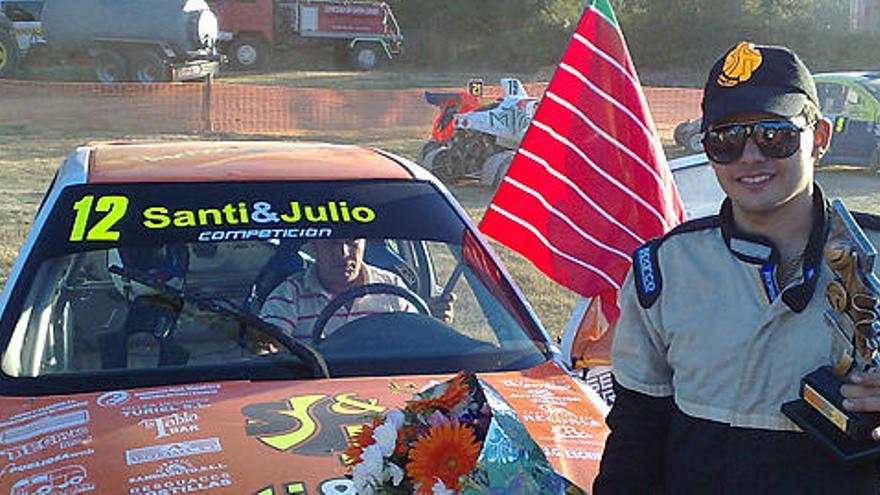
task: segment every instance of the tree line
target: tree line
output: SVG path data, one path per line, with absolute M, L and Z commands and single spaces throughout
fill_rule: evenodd
M 766 44 L 784 44 L 797 50 L 813 70 L 876 69 L 880 63 L 876 56 L 880 49 L 880 38 L 874 35 L 849 32 L 850 0 L 610 0 L 636 65 L 641 70 L 659 70 L 677 68 L 694 70 L 707 68 L 720 53 L 744 39 Z M 410 63 L 444 69 L 529 71 L 556 64 L 587 2 L 579 0 L 386 0 L 393 6 L 404 32 Z

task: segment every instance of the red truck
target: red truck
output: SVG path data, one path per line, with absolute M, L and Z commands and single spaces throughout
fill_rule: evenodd
M 257 69 L 266 62 L 273 48 L 308 43 L 331 43 L 343 54 L 347 56 L 354 68 L 361 70 L 373 69 L 384 61 L 392 59 L 402 53 L 402 37 L 399 26 L 390 6 L 384 2 L 354 0 L 214 0 L 209 4 L 219 20 L 221 45 L 233 66 L 242 69 Z

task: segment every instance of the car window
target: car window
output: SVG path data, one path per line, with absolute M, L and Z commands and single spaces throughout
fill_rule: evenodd
M 817 83 L 817 91 L 819 98 L 820 108 L 823 113 L 835 115 L 843 112 L 846 103 L 847 89 L 845 86 L 835 83 L 826 83 Z
M 279 324 L 265 317 L 269 300 L 290 297 L 284 288 L 296 283 L 301 299 L 326 297 L 318 282 L 319 239 L 363 238 L 365 263 L 370 266 L 370 281 L 403 287 L 414 295 L 368 294 L 326 314 L 326 332 L 307 342 L 321 352 L 336 376 L 454 371 L 461 368 L 489 370 L 515 368 L 544 360 L 543 333 L 500 273 L 492 258 L 438 190 L 430 184 L 395 181 L 349 182 L 327 184 L 294 182 L 231 184 L 104 185 L 68 187 L 54 205 L 29 267 L 2 324 L 13 334 L 3 353 L 3 373 L 11 377 L 81 376 L 101 372 L 174 369 L 239 368 L 244 372 L 256 362 L 293 362 L 286 372 L 297 379 L 313 376 L 291 353 L 279 348 L 268 358 L 257 343 L 266 341 L 264 323 Z M 449 294 L 454 298 L 454 316 L 449 322 L 419 310 L 419 304 Z M 317 326 L 327 301 L 319 305 L 300 305 L 296 317 Z M 431 211 L 431 225 L 416 220 Z
M 858 91 L 853 88 L 846 88 L 845 94 L 846 106 L 847 110 L 857 107 L 861 104 L 862 100 Z

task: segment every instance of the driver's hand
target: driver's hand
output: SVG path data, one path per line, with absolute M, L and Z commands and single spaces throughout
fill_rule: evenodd
M 262 334 L 257 334 L 248 339 L 248 345 L 251 352 L 258 355 L 266 355 L 278 353 L 282 346 L 274 339 Z
M 443 295 L 436 297 L 430 299 L 428 305 L 432 315 L 436 318 L 447 324 L 452 323 L 454 318 L 454 303 L 457 298 L 454 293 L 450 292 L 443 296 Z

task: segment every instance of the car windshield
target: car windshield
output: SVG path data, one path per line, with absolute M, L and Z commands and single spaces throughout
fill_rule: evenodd
M 426 182 L 374 181 L 123 184 L 107 184 L 67 187 L 51 205 L 45 226 L 2 322 L 2 333 L 13 332 L 2 357 L 2 370 L 8 378 L 81 379 L 84 389 L 95 374 L 127 374 L 148 383 L 172 370 L 180 377 L 188 370 L 215 378 L 299 378 L 514 369 L 532 366 L 546 359 L 546 336 L 467 223 L 436 186 Z M 322 248 L 355 240 L 362 248 L 367 286 L 375 286 L 375 293 L 331 293 L 320 284 Z M 452 318 L 442 316 L 434 309 L 436 301 L 451 300 Z M 289 305 L 298 305 L 293 313 L 285 313 Z

